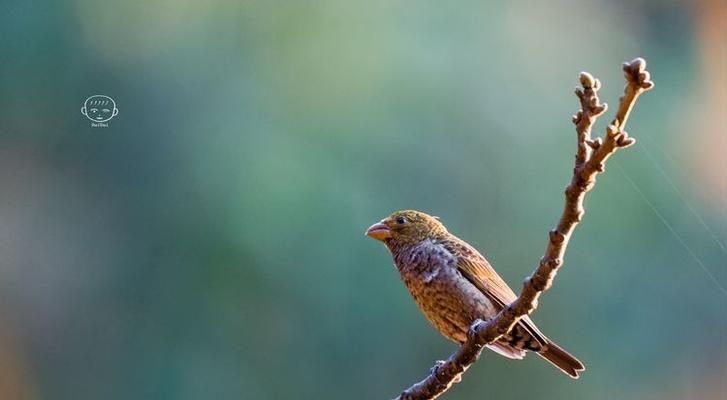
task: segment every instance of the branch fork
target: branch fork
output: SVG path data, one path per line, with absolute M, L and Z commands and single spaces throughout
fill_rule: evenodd
M 644 59 L 638 58 L 623 64 L 626 83 L 619 107 L 603 138 L 591 139 L 591 129 L 597 118 L 607 110 L 607 105 L 600 103 L 597 93 L 601 86 L 600 81 L 585 71 L 579 75 L 580 86 L 574 91 L 580 102 L 581 108 L 572 118 L 577 133 L 577 148 L 572 179 L 565 191 L 565 202 L 563 211 L 556 228 L 550 231 L 546 251 L 533 273 L 524 280 L 522 291 L 518 298 L 488 321 L 478 320 L 473 322 L 468 333 L 468 338 L 446 361 L 438 361 L 426 378 L 403 391 L 396 399 L 407 400 L 435 399 L 461 380 L 463 374 L 479 357 L 485 346 L 494 342 L 509 332 L 522 317 L 535 311 L 540 295 L 551 287 L 553 279 L 562 265 L 566 248 L 573 231 L 584 215 L 583 201 L 587 192 L 594 187 L 597 175 L 605 170 L 606 160 L 618 150 L 635 144 L 635 140 L 626 133 L 624 129 L 633 106 L 640 95 L 654 87 Z

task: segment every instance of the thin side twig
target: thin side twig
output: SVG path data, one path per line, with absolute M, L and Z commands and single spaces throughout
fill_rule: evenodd
M 591 128 L 598 116 L 606 110 L 606 105 L 600 103 L 597 94 L 602 84 L 587 72 L 580 73 L 581 87 L 576 89 L 576 96 L 580 99 L 581 108 L 573 118 L 577 135 L 577 148 L 575 164 L 570 184 L 566 187 L 564 208 L 556 228 L 550 231 L 547 248 L 536 269 L 524 282 L 522 291 L 518 298 L 488 321 L 476 320 L 470 328 L 467 340 L 447 360 L 436 363 L 426 378 L 403 391 L 396 399 L 405 400 L 435 399 L 460 380 L 463 373 L 477 360 L 485 346 L 494 342 L 509 332 L 522 317 L 530 314 L 536 309 L 540 295 L 550 287 L 558 270 L 562 265 L 566 248 L 573 231 L 584 215 L 583 200 L 595 184 L 597 175 L 604 171 L 606 160 L 619 149 L 631 146 L 636 142 L 624 130 L 629 115 L 639 95 L 653 87 L 650 75 L 645 69 L 646 63 L 641 57 L 622 65 L 627 82 L 616 116 L 607 129 L 604 138 L 591 139 Z

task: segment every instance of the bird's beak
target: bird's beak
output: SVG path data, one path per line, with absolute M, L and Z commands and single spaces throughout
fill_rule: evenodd
M 382 222 L 378 223 L 374 224 L 367 229 L 365 233 L 368 236 L 377 240 L 383 241 L 391 236 L 391 229 Z

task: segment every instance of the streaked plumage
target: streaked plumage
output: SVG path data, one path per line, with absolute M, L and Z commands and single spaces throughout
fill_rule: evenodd
M 505 306 L 516 299 L 516 295 L 494 270 L 483 256 L 470 245 L 453 235 L 435 218 L 420 211 L 397 211 L 368 229 L 367 235 L 382 241 L 391 252 L 402 279 L 422 312 L 441 334 L 458 343 L 465 341 L 468 330 L 474 319 L 489 319 Z M 508 358 L 522 359 L 528 351 L 534 351 L 573 378 L 578 378 L 578 372 L 585 369 L 582 363 L 552 342 L 540 332 L 531 319 L 525 316 L 510 333 L 488 348 Z

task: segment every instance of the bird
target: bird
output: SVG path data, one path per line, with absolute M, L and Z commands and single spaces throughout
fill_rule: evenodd
M 486 320 L 493 317 L 518 297 L 483 256 L 473 247 L 449 232 L 438 218 L 419 211 L 404 210 L 395 212 L 367 229 L 365 235 L 382 242 L 390 251 L 401 278 L 421 312 L 443 336 L 459 344 L 466 341 L 469 328 L 476 319 Z M 512 359 L 523 359 L 527 352 L 534 352 L 574 379 L 579 379 L 579 372 L 585 370 L 584 364 L 545 336 L 528 316 L 523 316 L 510 332 L 486 347 L 505 357 Z

